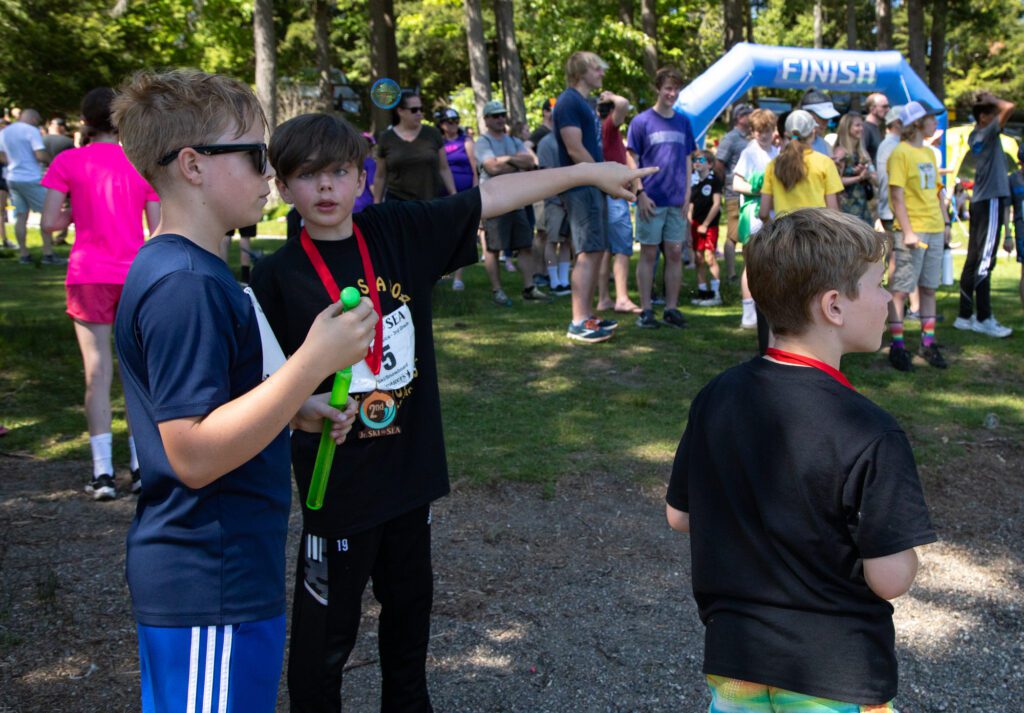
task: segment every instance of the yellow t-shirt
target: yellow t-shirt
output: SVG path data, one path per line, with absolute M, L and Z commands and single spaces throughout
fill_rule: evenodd
M 915 147 L 902 140 L 893 151 L 887 162 L 887 169 L 890 189 L 894 186 L 902 187 L 904 191 L 904 199 L 911 226 L 914 231 L 931 233 L 943 232 L 945 224 L 939 199 L 937 181 L 937 170 L 932 149 L 928 147 Z M 890 193 L 890 206 L 894 205 Z
M 829 158 L 807 147 L 804 154 L 804 163 L 807 170 L 805 177 L 791 188 L 787 190 L 775 174 L 776 157 L 766 166 L 762 194 L 773 195 L 774 214 L 779 215 L 799 209 L 813 207 L 826 207 L 825 196 L 842 192 L 844 188 L 834 162 Z

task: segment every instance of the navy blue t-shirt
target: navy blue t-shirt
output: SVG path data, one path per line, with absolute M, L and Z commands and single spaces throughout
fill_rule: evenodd
M 285 613 L 284 556 L 290 500 L 289 446 L 286 428 L 254 458 L 200 490 L 183 485 L 169 464 L 158 429 L 159 422 L 206 415 L 257 386 L 262 378 L 262 346 L 254 310 L 223 261 L 180 235 L 163 234 L 142 246 L 127 276 L 115 323 L 115 336 L 129 419 L 141 466 L 142 491 L 127 539 L 126 573 L 137 621 L 143 625 L 176 627 L 222 625 L 261 620 Z
M 567 153 L 560 129 L 571 126 L 579 128 L 582 133 L 582 144 L 596 162 L 604 161 L 601 139 L 601 130 L 598 118 L 585 97 L 574 88 L 568 87 L 558 98 L 553 113 L 556 140 L 558 144 L 559 165 L 563 167 L 575 164 Z

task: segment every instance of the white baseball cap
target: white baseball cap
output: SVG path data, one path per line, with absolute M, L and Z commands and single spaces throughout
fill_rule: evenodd
M 823 102 L 821 103 L 807 104 L 801 107 L 805 111 L 810 112 L 825 120 L 831 119 L 840 116 L 839 112 L 834 107 L 833 102 Z
M 910 101 L 900 110 L 900 121 L 906 127 L 931 113 L 924 105 L 917 101 Z
M 795 135 L 802 139 L 807 139 L 814 135 L 817 125 L 813 117 L 805 110 L 798 109 L 789 113 L 785 122 L 785 133 L 792 138 Z

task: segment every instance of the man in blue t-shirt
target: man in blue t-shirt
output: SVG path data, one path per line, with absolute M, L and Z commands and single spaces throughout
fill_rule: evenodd
M 586 343 L 599 343 L 611 338 L 618 322 L 594 318 L 592 309 L 601 260 L 609 247 L 607 233 L 607 203 L 603 194 L 593 186 L 583 186 L 562 194 L 577 260 L 572 273 L 572 319 L 566 334 L 567 338 Z M 553 115 L 561 167 L 603 161 L 600 126 L 597 115 L 586 98 L 601 87 L 607 64 L 592 52 L 574 52 L 566 63 L 567 89 L 558 97 Z
M 686 327 L 686 321 L 678 306 L 682 277 L 682 252 L 689 232 L 686 218 L 690 196 L 692 165 L 690 155 L 697 149 L 689 118 L 673 109 L 683 84 L 681 73 L 675 67 L 663 67 L 656 72 L 655 83 L 657 96 L 655 105 L 637 116 L 630 124 L 627 137 L 627 147 L 638 167 L 659 166 L 659 172 L 644 179 L 642 187 L 637 190 L 637 240 L 641 246 L 641 254 L 637 269 L 637 280 L 641 301 L 641 312 L 636 324 L 642 328 L 657 328 L 659 324 L 654 313 L 651 294 L 655 267 L 659 246 L 663 246 L 666 259 L 664 324 L 678 328 Z

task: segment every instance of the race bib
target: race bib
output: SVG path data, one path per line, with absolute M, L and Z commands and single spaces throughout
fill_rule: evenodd
M 350 393 L 367 393 L 380 390 L 385 391 L 394 391 L 410 383 L 413 378 L 415 358 L 415 331 L 410 310 L 406 304 L 382 318 L 383 346 L 380 373 L 375 376 L 370 370 L 364 360 L 354 365 Z

